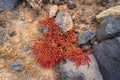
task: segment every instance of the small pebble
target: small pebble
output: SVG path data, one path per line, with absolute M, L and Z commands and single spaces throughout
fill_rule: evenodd
M 39 14 L 37 11 L 34 15 L 34 18 L 36 18 L 40 15 Z
M 75 2 L 73 2 L 71 1 L 67 3 L 67 4 L 68 9 L 72 9 L 71 10 L 75 8 L 76 8 L 76 6 Z
M 50 0 L 42 0 L 43 5 L 44 4 L 46 4 L 50 3 Z
M 14 32 L 9 33 L 10 38 L 11 37 L 17 34 L 16 31 L 12 31 Z
M 16 60 L 15 62 L 11 62 L 10 65 L 11 69 L 15 70 L 16 71 L 20 72 L 24 70 L 24 66 L 18 62 Z

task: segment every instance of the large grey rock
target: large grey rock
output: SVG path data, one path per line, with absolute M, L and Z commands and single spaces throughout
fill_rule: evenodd
M 100 70 L 103 76 L 104 80 L 120 80 L 120 37 L 110 40 L 104 41 L 106 42 L 101 42 L 100 44 L 96 44 L 93 46 L 94 50 L 94 54 L 99 64 Z
M 96 32 L 96 36 L 98 41 L 100 41 L 104 39 L 107 39 L 112 38 L 116 36 L 119 36 L 120 34 L 120 19 L 114 18 L 113 16 L 109 16 L 105 18 L 101 23 Z
M 0 8 L 11 10 L 14 9 L 14 8 L 20 0 L 0 0 Z
M 55 24 L 58 25 L 59 29 L 64 32 L 66 32 L 72 29 L 73 27 L 73 22 L 70 14 L 67 13 L 63 11 L 60 11 L 57 15 L 55 19 Z
M 88 41 L 92 39 L 95 35 L 96 34 L 92 31 L 87 31 L 80 33 L 78 36 L 78 43 L 79 45 L 87 43 Z
M 98 65 L 96 61 L 96 60 L 92 54 L 88 57 L 90 57 L 91 61 L 88 65 L 81 65 L 77 68 L 74 62 L 72 62 L 68 60 L 67 61 L 65 64 L 61 64 L 61 66 L 60 67 L 62 80 L 69 80 L 70 79 L 75 80 L 75 78 L 78 78 L 78 80 L 103 80 L 102 76 L 99 70 Z

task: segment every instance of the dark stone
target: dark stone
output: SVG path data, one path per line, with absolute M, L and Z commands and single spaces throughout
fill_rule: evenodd
M 18 62 L 16 60 L 15 62 L 11 62 L 10 65 L 11 68 L 16 71 L 20 72 L 24 70 L 24 66 Z
M 36 12 L 35 11 L 34 18 L 36 18 L 40 15 L 38 14 L 40 13 Z
M 16 31 L 12 31 L 14 32 L 9 33 L 10 38 L 11 37 L 16 35 L 17 34 Z
M 0 27 L 5 28 L 5 24 L 4 21 L 0 20 Z
M 67 3 L 67 4 L 68 9 L 72 9 L 71 10 L 75 8 L 76 8 L 76 3 L 71 1 Z
M 92 16 L 92 22 L 93 22 L 97 21 L 96 16 Z
M 78 44 L 81 45 L 86 43 L 90 40 L 95 36 L 95 33 L 91 31 L 87 31 L 80 33 L 78 36 Z
M 110 39 L 120 35 L 120 19 L 115 18 L 112 16 L 107 16 L 109 17 L 105 17 L 105 18 L 101 23 L 99 27 L 96 32 L 96 37 L 98 41 L 105 40 L 106 39 Z
M 95 56 L 98 62 L 100 70 L 103 76 L 104 80 L 120 80 L 120 37 L 110 40 L 105 41 L 100 43 L 101 44 L 97 44 L 93 45 L 94 53 Z
M 0 8 L 1 8 L 9 10 L 15 9 L 13 8 L 21 1 L 23 0 L 0 0 Z
M 50 0 L 42 0 L 42 3 L 46 4 L 50 3 Z
M 52 0 L 52 3 L 56 5 L 60 5 L 64 4 L 68 2 L 68 0 Z
M 46 27 L 39 27 L 39 28 L 42 33 L 46 33 L 49 29 Z

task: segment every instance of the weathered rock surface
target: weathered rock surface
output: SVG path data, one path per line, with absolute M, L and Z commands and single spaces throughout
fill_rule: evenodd
M 49 16 L 50 18 L 56 16 L 56 14 L 58 10 L 58 6 L 57 5 L 55 5 L 51 7 L 50 8 Z
M 115 36 L 119 36 L 120 34 L 120 19 L 115 18 L 111 16 L 109 16 L 105 18 L 101 23 L 96 32 L 96 36 L 98 41 L 100 41 L 104 39 L 114 38 Z
M 68 60 L 67 61 L 65 64 L 61 64 L 60 68 L 61 70 L 61 72 L 62 80 L 69 80 L 70 79 L 75 80 L 73 79 L 78 78 L 78 80 L 103 80 L 102 76 L 99 70 L 98 65 L 96 61 L 96 60 L 93 55 L 88 56 L 90 57 L 91 61 L 88 65 L 82 65 L 77 68 L 76 67 L 75 63 Z
M 96 44 L 93 46 L 94 50 L 94 54 L 97 59 L 97 60 L 99 64 L 100 70 L 103 76 L 104 80 L 120 80 L 120 37 L 110 40 L 108 40 L 104 42 L 99 43 L 101 44 Z
M 15 9 L 14 8 L 17 4 L 19 1 L 20 0 L 0 0 L 0 8 L 6 9 L 9 10 Z
M 79 45 L 87 43 L 88 41 L 92 39 L 95 35 L 96 34 L 92 31 L 87 31 L 80 33 L 78 36 L 78 43 Z
M 55 24 L 58 25 L 59 29 L 64 32 L 66 32 L 72 29 L 73 27 L 73 22 L 70 14 L 67 13 L 63 11 L 60 11 L 57 15 L 55 19 Z
M 119 6 L 112 7 L 98 14 L 96 17 L 98 21 L 102 19 L 107 16 L 111 15 L 117 17 L 119 17 L 120 15 L 120 5 L 117 5 Z

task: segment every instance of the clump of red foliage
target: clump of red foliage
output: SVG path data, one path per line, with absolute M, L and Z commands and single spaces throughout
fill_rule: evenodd
M 43 38 L 43 39 L 39 41 L 35 41 L 34 45 L 33 46 L 33 54 L 35 54 L 37 62 L 40 63 L 41 66 L 48 68 L 52 67 L 59 62 L 63 60 L 68 59 L 75 62 L 77 66 L 81 65 L 82 64 L 87 64 L 90 60 L 88 56 L 91 52 L 91 50 L 85 53 L 84 53 L 83 49 L 79 48 L 77 44 L 77 41 L 75 35 L 74 30 L 71 30 L 65 33 L 64 33 L 60 31 L 59 32 L 58 26 L 54 24 L 54 18 L 47 18 L 47 19 L 40 21 L 39 20 L 39 25 L 41 26 L 45 26 L 49 28 L 49 31 L 45 33 L 45 38 Z

